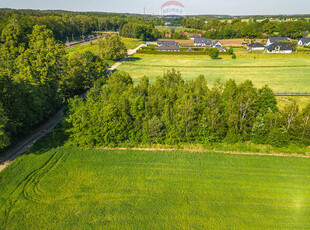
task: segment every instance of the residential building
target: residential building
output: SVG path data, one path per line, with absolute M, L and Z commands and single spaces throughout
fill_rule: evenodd
M 303 46 L 310 46 L 310 38 L 303 38 L 298 41 L 298 45 Z
M 160 46 L 164 44 L 169 45 L 174 45 L 178 46 L 178 42 L 171 40 L 158 40 L 157 42 L 158 46 Z
M 199 34 L 195 34 L 191 36 L 191 40 L 195 40 L 196 39 L 201 38 L 201 35 Z
M 163 44 L 157 48 L 157 51 L 179 51 L 181 50 L 179 46 L 174 44 Z
M 247 49 L 250 51 L 263 51 L 265 50 L 265 46 L 263 44 L 259 43 L 255 42 L 257 43 L 252 43 L 247 45 Z
M 216 48 L 222 47 L 222 45 L 220 41 L 217 40 L 213 42 L 210 46 Z
M 210 45 L 212 44 L 212 40 L 211 39 L 201 38 L 196 38 L 194 41 L 194 46 L 205 46 Z
M 268 46 L 276 42 L 283 41 L 288 41 L 290 40 L 286 37 L 276 36 L 272 37 L 270 37 L 267 41 L 266 47 L 267 46 Z
M 277 42 L 273 43 L 265 48 L 265 51 L 268 53 L 292 53 L 293 50 L 291 46 L 285 43 L 282 43 Z

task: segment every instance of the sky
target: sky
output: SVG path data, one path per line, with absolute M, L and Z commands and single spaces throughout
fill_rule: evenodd
M 181 0 L 179 1 L 185 5 L 185 14 L 189 15 L 206 14 L 229 15 L 264 15 L 287 14 L 310 14 L 310 5 L 309 0 L 300 0 L 296 1 L 290 0 L 212 0 Z M 79 11 L 95 11 L 106 12 L 129 13 L 138 13 L 143 14 L 145 6 L 145 13 L 159 15 L 161 14 L 160 6 L 167 1 L 163 0 L 0 0 L 0 8 L 29 9 L 38 9 L 45 10 L 50 9 L 54 10 L 58 9 L 62 10 Z

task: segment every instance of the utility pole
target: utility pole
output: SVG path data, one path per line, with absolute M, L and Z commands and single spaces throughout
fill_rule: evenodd
M 145 6 L 144 8 L 144 16 L 145 14 Z

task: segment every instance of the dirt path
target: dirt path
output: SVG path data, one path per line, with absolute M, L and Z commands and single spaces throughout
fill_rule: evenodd
M 108 73 L 112 72 L 120 66 L 125 59 L 126 61 L 127 56 L 126 58 L 124 58 L 114 64 L 108 69 Z M 144 44 L 142 44 L 140 45 L 134 49 L 130 49 L 127 51 L 128 57 L 132 56 L 134 53 L 142 47 L 146 45 Z
M 225 154 L 242 155 L 249 155 L 266 156 L 270 156 L 289 157 L 306 158 L 310 158 L 310 155 L 291 154 L 279 153 L 258 153 L 248 152 L 228 151 L 210 150 L 206 149 L 202 150 L 203 149 L 177 149 L 173 148 L 169 149 L 159 148 L 123 148 L 119 147 L 121 148 L 98 148 L 96 149 L 109 150 L 126 150 L 145 151 L 179 151 L 198 152 L 212 152 Z
M 25 152 L 37 141 L 45 135 L 57 125 L 62 119 L 64 115 L 64 108 L 63 108 L 59 111 L 45 123 L 36 130 L 28 137 L 26 138 L 18 144 L 9 149 L 1 158 L 0 156 L 0 172 L 5 168 L 16 158 Z
M 4 155 L 0 157 L 0 172 L 8 166 L 12 161 L 25 152 L 37 141 L 41 138 L 51 130 L 63 119 L 64 113 L 64 108 L 63 108 L 59 111 L 45 123 L 36 130 L 28 137 L 23 140 L 18 144 L 10 148 Z M 134 54 L 141 47 L 145 45 L 141 43 L 141 45 L 134 49 L 132 49 L 128 50 L 128 56 L 130 56 Z M 111 68 L 108 69 L 109 72 L 111 72 L 117 68 L 125 59 L 125 58 L 114 64 Z M 81 97 L 86 97 L 84 93 Z

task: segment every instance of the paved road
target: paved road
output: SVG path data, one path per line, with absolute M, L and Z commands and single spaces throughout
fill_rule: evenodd
M 63 108 L 59 111 L 45 123 L 36 130 L 30 136 L 26 138 L 18 144 L 9 149 L 1 158 L 0 156 L 0 172 L 9 165 L 12 161 L 25 152 L 37 141 L 41 138 L 51 130 L 63 119 L 64 113 L 64 108 Z M 108 69 L 109 72 L 111 72 L 117 68 L 126 58 L 124 58 L 118 62 Z M 145 45 L 143 44 L 137 47 L 138 48 L 128 50 L 128 57 L 134 54 L 141 47 Z

